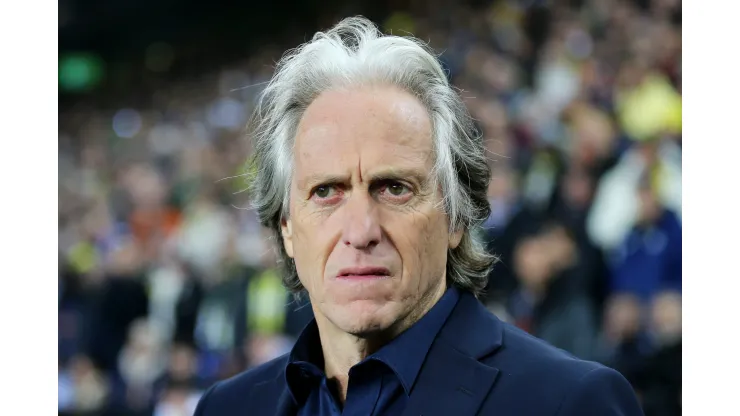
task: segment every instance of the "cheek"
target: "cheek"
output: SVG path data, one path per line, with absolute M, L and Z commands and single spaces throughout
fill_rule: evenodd
M 328 257 L 332 252 L 337 240 L 336 233 L 329 222 L 317 217 L 311 218 L 303 217 L 301 221 L 293 221 L 293 234 L 294 260 L 299 277 L 303 285 L 309 290 L 318 282 L 322 281 Z
M 414 217 L 399 235 L 401 243 L 399 249 L 404 263 L 405 275 L 412 277 L 415 286 L 433 281 L 442 276 L 446 265 L 447 249 L 447 235 L 446 218 L 441 213 L 434 211 L 428 213 L 416 212 Z

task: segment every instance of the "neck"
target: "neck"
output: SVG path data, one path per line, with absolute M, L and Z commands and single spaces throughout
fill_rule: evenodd
M 406 315 L 387 328 L 370 334 L 360 336 L 343 331 L 318 311 L 314 310 L 316 321 L 319 331 L 324 358 L 326 378 L 336 383 L 339 400 L 344 403 L 347 393 L 349 378 L 349 372 L 352 367 L 377 351 L 414 324 L 430 310 L 444 294 L 447 287 L 443 278 L 441 285 L 432 288 L 420 298 L 415 307 Z

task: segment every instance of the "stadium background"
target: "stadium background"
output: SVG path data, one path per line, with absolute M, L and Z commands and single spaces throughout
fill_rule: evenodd
M 59 0 L 59 412 L 65 414 L 190 415 L 203 388 L 286 351 L 311 314 L 308 306 L 296 302 L 281 288 L 268 241 L 248 206 L 243 173 L 251 149 L 242 131 L 256 96 L 281 54 L 348 15 L 362 14 L 374 20 L 387 32 L 415 34 L 435 48 L 487 139 L 494 177 L 490 187 L 491 214 L 485 231 L 491 250 L 502 258 L 491 276 L 485 301 L 499 316 L 583 358 L 599 361 L 619 369 L 636 388 L 647 415 L 680 415 L 681 359 L 681 5 L 679 0 L 517 0 L 253 1 L 139 0 L 117 1 Z

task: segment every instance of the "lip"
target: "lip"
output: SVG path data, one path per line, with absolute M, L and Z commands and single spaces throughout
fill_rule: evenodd
M 390 272 L 386 267 L 366 266 L 359 267 L 354 267 L 344 268 L 340 270 L 336 277 L 338 279 L 371 279 L 386 278 L 390 276 Z

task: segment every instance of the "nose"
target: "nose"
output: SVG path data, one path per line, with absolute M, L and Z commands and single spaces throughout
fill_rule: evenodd
M 382 233 L 376 209 L 371 198 L 367 195 L 357 195 L 361 193 L 358 192 L 353 195 L 349 199 L 344 207 L 345 211 L 342 240 L 345 245 L 353 247 L 360 250 L 371 248 L 378 244 L 382 237 Z

